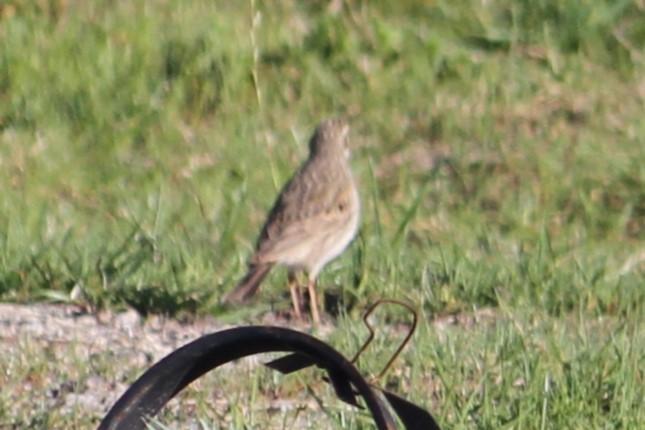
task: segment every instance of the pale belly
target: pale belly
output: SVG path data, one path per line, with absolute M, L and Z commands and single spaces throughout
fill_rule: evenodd
M 325 232 L 321 232 L 310 240 L 304 241 L 296 252 L 282 262 L 291 272 L 300 271 L 306 271 L 310 279 L 314 279 L 326 264 L 340 255 L 347 247 L 356 235 L 359 227 L 360 219 L 360 204 L 357 192 L 355 189 L 352 204 L 355 208 L 351 213 L 349 219 L 339 228 L 332 231 Z

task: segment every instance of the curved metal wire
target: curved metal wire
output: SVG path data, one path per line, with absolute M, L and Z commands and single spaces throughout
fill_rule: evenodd
M 369 336 L 351 360 L 351 363 L 356 364 L 359 358 L 375 338 L 376 332 L 372 325 L 369 323 L 369 318 L 374 311 L 380 306 L 386 304 L 394 304 L 402 307 L 409 311 L 412 316 L 412 322 L 409 330 L 399 346 L 378 375 L 376 376 L 375 381 L 381 378 L 389 369 L 409 342 L 417 328 L 418 320 L 418 314 L 415 308 L 409 304 L 399 300 L 388 298 L 381 298 L 369 307 L 363 316 L 363 321 L 369 332 Z

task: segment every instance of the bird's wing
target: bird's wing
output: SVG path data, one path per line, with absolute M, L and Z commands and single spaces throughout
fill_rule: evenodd
M 298 176 L 307 175 L 308 171 L 301 171 L 284 188 L 271 211 L 258 240 L 254 262 L 268 262 L 280 257 L 279 255 L 301 246 L 304 240 L 314 238 L 332 231 L 352 216 L 352 207 L 355 191 L 352 179 L 344 173 L 338 177 L 329 175 L 316 177 Z

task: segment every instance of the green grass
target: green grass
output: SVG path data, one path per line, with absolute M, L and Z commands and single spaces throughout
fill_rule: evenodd
M 354 167 L 360 180 L 363 211 L 361 234 L 349 251 L 323 271 L 321 285 L 340 292 L 349 304 L 331 340 L 348 353 L 356 347 L 354 327 L 361 310 L 380 296 L 395 297 L 417 303 L 427 321 L 472 315 L 476 309 L 491 309 L 495 323 L 450 327 L 440 334 L 425 326 L 406 355 L 397 386 L 417 402 L 431 405 L 446 428 L 644 428 L 645 288 L 645 33 L 642 1 L 575 1 L 429 2 L 417 1 L 297 2 L 155 1 L 89 2 L 53 1 L 0 3 L 0 301 L 74 301 L 94 309 L 133 307 L 143 314 L 210 315 L 242 324 L 267 308 L 268 300 L 288 307 L 282 296 L 284 273 L 278 271 L 270 277 L 254 307 L 240 312 L 222 307 L 219 299 L 240 278 L 265 214 L 281 185 L 306 155 L 306 138 L 321 118 L 348 111 L 358 113 L 353 121 Z M 0 399 L 0 422 L 7 422 L 15 411 Z M 404 317 L 393 310 L 385 321 L 399 321 Z

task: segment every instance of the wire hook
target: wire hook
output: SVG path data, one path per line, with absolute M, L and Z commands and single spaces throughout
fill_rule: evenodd
M 402 342 L 381 371 L 374 380 L 378 380 L 386 373 L 408 343 L 416 330 L 418 322 L 418 314 L 416 309 L 409 304 L 399 300 L 388 298 L 381 298 L 369 307 L 363 316 L 363 321 L 369 332 L 369 335 L 367 339 L 351 360 L 351 363 L 355 364 L 366 349 L 373 341 L 376 333 L 369 321 L 369 317 L 373 313 L 375 309 L 384 304 L 388 303 L 398 305 L 409 311 L 413 318 L 412 323 L 408 332 Z

